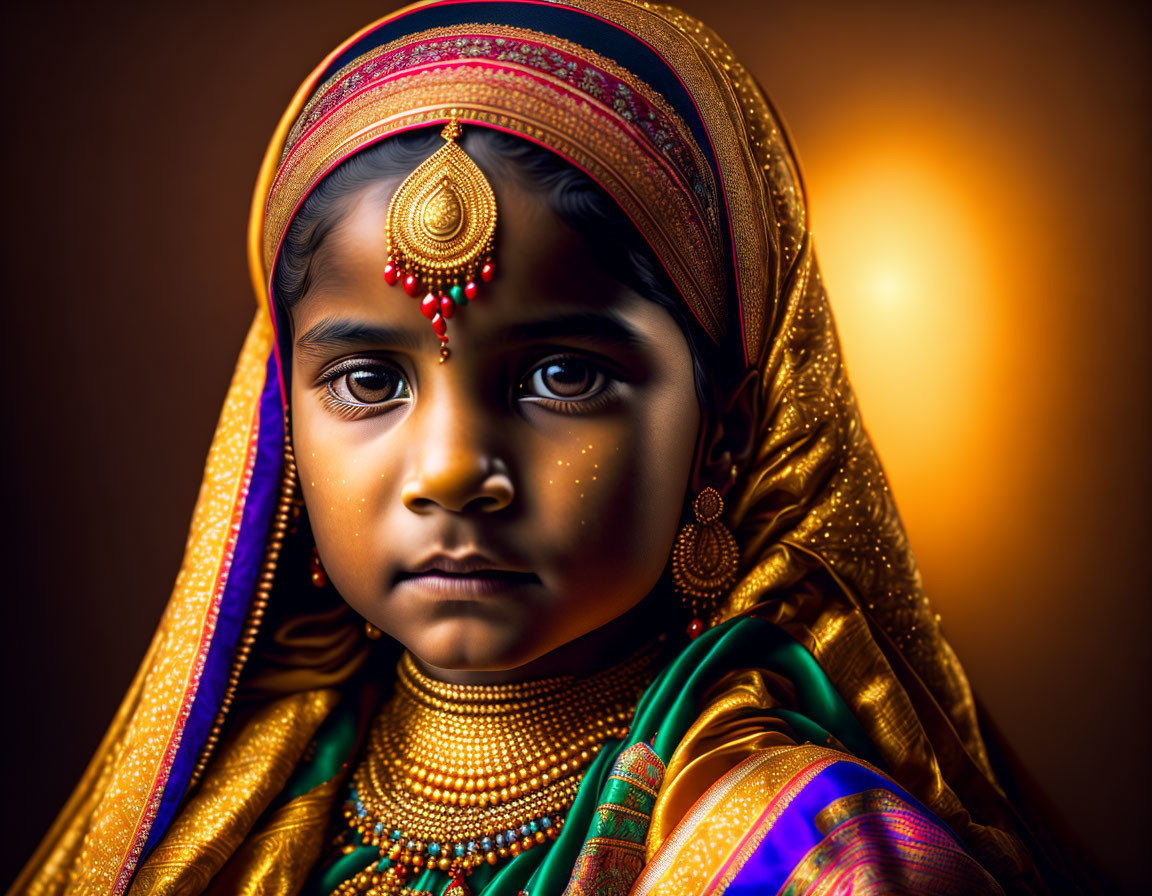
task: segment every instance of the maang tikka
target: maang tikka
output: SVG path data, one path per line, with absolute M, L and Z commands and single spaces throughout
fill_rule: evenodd
M 447 357 L 447 321 L 457 309 L 473 301 L 478 291 L 477 281 L 489 282 L 495 273 L 492 260 L 497 214 L 494 192 L 481 170 L 456 142 L 462 128 L 454 116 L 440 133 L 447 143 L 416 168 L 397 189 L 390 202 L 387 217 L 388 260 L 383 274 L 388 285 L 402 284 L 406 294 L 421 299 L 421 309 L 441 341 L 441 362 Z

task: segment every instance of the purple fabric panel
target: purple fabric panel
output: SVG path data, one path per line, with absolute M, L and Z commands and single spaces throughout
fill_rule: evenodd
M 826 768 L 810 781 L 781 814 L 766 837 L 724 891 L 726 896 L 762 896 L 766 893 L 776 893 L 786 881 L 794 868 L 824 836 L 816 827 L 815 817 L 829 804 L 839 798 L 878 788 L 886 789 L 923 814 L 925 819 L 941 830 L 951 840 L 956 842 L 954 835 L 930 810 L 888 778 L 856 763 L 844 761 Z
M 260 402 L 257 453 L 252 476 L 244 506 L 231 567 L 226 581 L 216 625 L 197 692 L 180 738 L 180 743 L 144 851 L 144 855 L 156 844 L 173 817 L 222 701 L 235 649 L 255 588 L 271 518 L 274 512 L 281 479 L 283 454 L 283 407 L 274 356 L 269 357 Z

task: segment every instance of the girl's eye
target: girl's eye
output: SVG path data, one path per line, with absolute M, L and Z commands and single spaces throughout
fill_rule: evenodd
M 526 397 L 556 402 L 577 402 L 589 399 L 603 392 L 609 380 L 602 369 L 591 361 L 574 357 L 561 357 L 546 360 L 530 373 L 521 386 L 521 392 Z
M 411 397 L 407 382 L 398 370 L 386 364 L 363 359 L 358 359 L 338 366 L 326 374 L 328 395 L 337 402 L 355 406 L 370 406 Z

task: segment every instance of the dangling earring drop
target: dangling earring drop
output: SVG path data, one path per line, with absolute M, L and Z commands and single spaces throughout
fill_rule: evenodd
M 383 634 L 382 630 L 369 622 L 365 621 L 364 626 L 366 636 L 371 640 L 377 640 L 381 638 Z
M 313 546 L 311 551 L 310 564 L 310 577 L 313 585 L 318 588 L 323 588 L 327 587 L 329 581 L 318 554 L 317 548 Z
M 695 522 L 688 523 L 680 530 L 672 554 L 672 570 L 673 582 L 692 618 L 687 632 L 693 639 L 703 632 L 708 618 L 714 611 L 715 601 L 729 590 L 735 582 L 739 563 L 739 549 L 731 532 L 720 519 L 724 508 L 722 496 L 713 488 L 707 487 L 697 496 L 693 504 Z

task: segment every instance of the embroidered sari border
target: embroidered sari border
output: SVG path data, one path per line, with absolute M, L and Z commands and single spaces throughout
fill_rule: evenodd
M 629 70 L 586 46 L 526 28 L 474 22 L 411 35 L 367 52 L 327 80 L 307 103 L 288 134 L 284 156 L 323 118 L 358 92 L 378 81 L 429 67 L 463 61 L 488 61 L 555 78 L 592 101 L 617 107 L 626 121 L 641 132 L 668 157 L 693 194 L 699 195 L 704 213 L 715 212 L 711 207 L 717 200 L 717 179 L 688 122 L 661 93 Z
M 226 539 L 212 590 L 213 597 L 206 607 L 200 626 L 200 635 L 194 661 L 182 690 L 178 717 L 172 724 L 166 737 L 166 747 L 160 762 L 160 770 L 155 779 L 144 809 L 137 822 L 132 835 L 130 848 L 122 863 L 116 884 L 118 891 L 126 888 L 143 853 L 147 839 L 160 810 L 194 705 L 199 694 L 201 678 L 215 637 L 217 623 L 242 526 L 244 508 L 259 443 L 259 416 L 257 412 L 249 426 L 250 434 L 243 471 L 231 501 L 232 511 Z
M 708 146 L 712 140 L 696 102 L 680 74 L 664 55 L 633 28 L 626 27 L 609 16 L 559 2 L 527 0 L 493 3 L 486 0 L 435 0 L 428 3 L 415 3 L 398 11 L 363 30 L 346 44 L 344 49 L 325 65 L 313 83 L 321 84 L 337 76 L 360 57 L 389 42 L 400 40 L 415 32 L 452 28 L 477 22 L 492 26 L 504 26 L 544 31 L 556 39 L 581 45 L 607 59 L 627 62 L 627 69 L 653 88 L 685 120 L 699 145 Z M 713 159 L 708 159 L 718 182 L 720 173 Z
M 934 817 L 882 786 L 837 798 L 816 815 L 815 826 L 824 835 L 793 868 L 777 892 L 781 896 L 807 894 L 904 892 L 940 896 L 972 896 L 976 893 L 1003 896 L 1002 888 Z M 761 884 L 740 891 L 747 894 L 764 892 Z
M 716 838 L 700 834 L 705 827 L 716 824 L 718 815 L 725 812 L 745 817 L 738 830 L 745 829 L 752 813 L 761 811 L 755 795 L 769 792 L 765 782 L 777 777 L 781 786 L 818 757 L 807 748 L 780 747 L 753 754 L 712 785 L 689 810 L 653 856 L 633 887 L 632 893 L 641 896 L 652 892 L 696 894 L 709 877 L 708 872 L 729 852 L 731 830 Z
M 144 854 L 154 845 L 176 811 L 217 714 L 232 666 L 235 648 L 247 616 L 249 599 L 254 589 L 264 555 L 269 525 L 275 506 L 283 465 L 283 410 L 274 359 L 270 356 L 266 365 L 264 384 L 260 399 L 255 437 L 255 456 L 243 489 L 244 498 L 241 519 L 222 598 L 213 628 L 213 636 L 207 657 L 199 673 L 200 681 L 160 803 L 150 834 L 143 849 Z
M 709 892 L 743 896 L 780 890 L 795 867 L 826 835 L 817 826 L 817 816 L 838 799 L 876 789 L 889 791 L 920 812 L 925 822 L 957 849 L 961 848 L 954 835 L 938 821 L 921 803 L 892 781 L 858 760 L 845 756 L 824 768 L 801 786 L 783 810 L 773 820 L 763 816 L 749 833 L 716 878 Z
M 868 791 L 888 791 L 908 805 L 941 843 L 945 842 L 956 852 L 964 851 L 954 834 L 915 798 L 863 761 L 819 746 L 778 747 L 750 756 L 710 787 L 663 843 L 631 891 L 634 896 L 657 893 L 661 896 L 717 896 L 723 893 L 747 896 L 778 892 L 794 869 L 826 836 L 817 823 L 818 816 L 838 800 Z
M 270 338 L 267 315 L 259 312 L 242 351 L 209 454 L 204 481 L 193 517 L 187 550 L 171 599 L 160 624 L 160 644 L 144 680 L 139 706 L 125 731 L 121 748 L 80 850 L 86 874 L 76 882 L 75 893 L 119 894 L 127 886 L 164 798 L 217 631 L 220 610 L 233 564 L 259 442 L 259 400 L 267 367 Z

